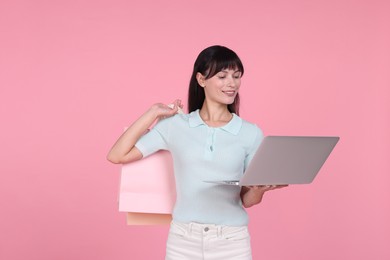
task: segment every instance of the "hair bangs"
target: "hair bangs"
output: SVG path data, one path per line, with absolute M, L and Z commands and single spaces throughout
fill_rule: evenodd
M 241 76 L 242 74 L 243 76 L 244 70 L 243 66 L 239 58 L 235 55 L 227 55 L 231 53 L 222 53 L 225 55 L 215 55 L 213 60 L 209 62 L 207 73 L 205 76 L 206 79 L 210 78 L 217 74 L 219 72 L 226 69 L 237 70 L 241 72 Z

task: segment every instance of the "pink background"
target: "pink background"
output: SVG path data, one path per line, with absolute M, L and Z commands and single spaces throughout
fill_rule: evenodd
M 262 127 L 266 134 L 313 135 L 339 135 L 342 139 L 312 185 L 294 186 L 267 194 L 262 204 L 250 210 L 252 239 L 254 259 L 390 259 L 390 177 L 389 172 L 390 132 L 390 5 L 388 1 L 372 0 L 350 1 L 346 0 L 316 1 L 309 0 L 239 1 L 161 1 L 87 0 L 55 1 L 1 0 L 0 5 L 0 161 L 0 259 L 60 260 L 77 259 L 163 259 L 168 227 L 126 227 L 125 213 L 118 213 L 117 197 L 120 166 L 110 164 L 105 160 L 106 153 L 126 125 L 133 121 L 155 101 L 168 102 L 179 97 L 186 103 L 187 84 L 196 55 L 204 48 L 213 44 L 222 44 L 234 49 L 243 60 L 246 70 L 242 83 L 242 116 Z

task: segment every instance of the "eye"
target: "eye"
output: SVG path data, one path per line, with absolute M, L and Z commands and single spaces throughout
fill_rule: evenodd
M 227 77 L 226 76 L 225 73 L 221 73 L 217 74 L 217 76 L 219 79 L 223 79 Z
M 232 76 L 237 79 L 241 78 L 241 73 L 237 73 Z

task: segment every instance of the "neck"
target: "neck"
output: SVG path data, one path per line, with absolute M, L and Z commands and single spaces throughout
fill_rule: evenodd
M 205 101 L 202 106 L 199 113 L 203 121 L 207 123 L 208 125 L 213 126 L 219 126 L 223 125 L 227 123 L 232 119 L 233 115 L 229 111 L 226 105 L 222 104 L 218 105 L 213 105 L 207 104 L 209 103 Z

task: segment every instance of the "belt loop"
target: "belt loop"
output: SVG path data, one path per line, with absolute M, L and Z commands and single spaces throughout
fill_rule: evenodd
M 220 238 L 222 237 L 222 226 L 218 226 L 217 229 L 219 239 Z

